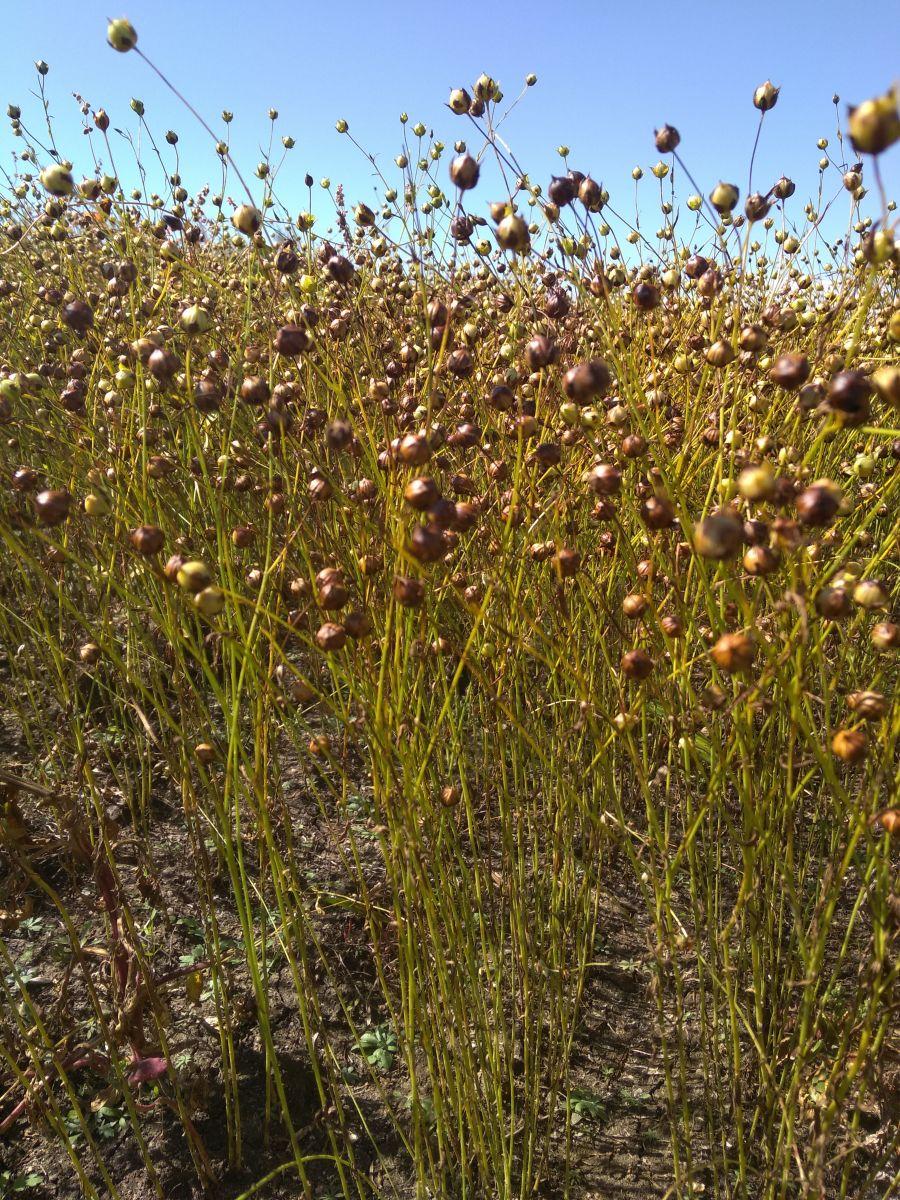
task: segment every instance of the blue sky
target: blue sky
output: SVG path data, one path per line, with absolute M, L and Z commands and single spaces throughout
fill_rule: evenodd
M 472 134 L 443 107 L 451 86 L 470 84 L 484 70 L 498 79 L 510 100 L 532 70 L 539 80 L 507 123 L 504 134 L 533 179 L 545 184 L 559 164 L 554 147 L 563 142 L 572 148 L 570 163 L 602 180 L 623 209 L 633 204 L 632 166 L 656 162 L 652 129 L 668 120 L 682 133 L 681 153 L 704 192 L 722 178 L 736 182 L 746 195 L 747 171 L 758 115 L 750 103 L 754 87 L 769 77 L 783 87 L 779 105 L 766 119 L 754 181 L 765 188 L 785 171 L 797 181 L 798 212 L 817 189 L 818 138 L 826 136 L 837 151 L 832 93 L 841 94 L 840 108 L 886 89 L 900 73 L 896 9 L 876 2 L 861 10 L 830 0 L 744 6 L 720 4 L 602 3 L 439 4 L 345 0 L 332 4 L 279 0 L 128 0 L 120 9 L 116 0 L 22 0 L 4 5 L 3 101 L 21 104 L 27 123 L 37 130 L 43 113 L 33 97 L 35 58 L 51 64 L 47 82 L 60 148 L 81 171 L 89 169 L 73 92 L 108 110 L 114 124 L 136 128 L 130 97 L 141 97 L 153 132 L 179 131 L 182 172 L 188 187 L 216 178 L 216 157 L 207 135 L 135 55 L 114 53 L 105 43 L 106 16 L 128 15 L 138 29 L 141 47 L 216 127 L 223 107 L 236 113 L 231 130 L 235 158 L 250 175 L 269 136 L 268 108 L 280 110 L 277 132 L 297 139 L 279 191 L 294 210 L 307 207 L 304 172 L 344 183 L 348 200 L 374 200 L 371 168 L 334 128 L 336 118 L 346 118 L 354 135 L 388 167 L 401 145 L 400 111 L 429 125 L 447 144 Z M 900 148 L 894 147 L 881 166 L 890 195 L 900 191 Z M 5 120 L 0 123 L 0 161 L 8 168 L 14 142 Z M 650 202 L 654 180 L 642 183 Z

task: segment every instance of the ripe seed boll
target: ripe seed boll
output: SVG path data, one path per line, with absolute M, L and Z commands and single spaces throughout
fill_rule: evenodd
M 133 530 L 130 536 L 132 545 L 139 554 L 149 557 L 159 553 L 163 549 L 164 539 L 163 531 L 154 525 L 144 525 Z
M 753 96 L 753 101 L 754 105 L 759 111 L 764 112 L 768 111 L 775 107 L 780 92 L 780 88 L 773 85 L 771 81 L 767 81 L 755 89 Z
M 875 691 L 861 691 L 852 693 L 848 697 L 848 705 L 856 715 L 866 720 L 875 720 L 885 716 L 888 711 L 889 705 L 885 696 Z
M 333 652 L 341 649 L 346 643 L 347 634 L 343 626 L 332 622 L 324 622 L 316 633 L 316 642 L 320 649 L 326 652 Z
M 828 479 L 816 481 L 796 498 L 796 506 L 799 519 L 805 525 L 820 527 L 828 525 L 839 511 L 843 497 L 840 489 Z
M 680 143 L 681 139 L 679 132 L 676 128 L 665 123 L 662 127 L 655 132 L 655 145 L 658 152 L 663 153 L 669 153 L 674 151 Z
M 40 523 L 47 526 L 54 526 L 60 524 L 68 517 L 71 507 L 72 499 L 70 493 L 65 489 L 47 489 L 37 494 L 34 501 L 35 510 Z
M 642 681 L 649 677 L 655 665 L 653 659 L 643 650 L 637 649 L 625 653 L 621 660 L 621 669 L 623 674 L 631 680 Z
M 731 633 L 722 635 L 716 642 L 709 653 L 718 667 L 728 673 L 738 673 L 748 670 L 753 665 L 756 649 L 753 639 L 745 633 Z
M 480 173 L 480 167 L 478 162 L 472 155 L 465 153 L 453 158 L 450 168 L 450 177 L 453 184 L 461 191 L 472 189 L 477 185 Z
M 871 641 L 876 648 L 883 651 L 892 650 L 900 647 L 900 626 L 892 622 L 883 622 L 873 626 L 870 635 Z
M 861 730 L 851 730 L 843 729 L 838 731 L 832 736 L 831 747 L 833 754 L 843 761 L 852 764 L 860 761 L 865 757 L 868 741 L 867 735 Z

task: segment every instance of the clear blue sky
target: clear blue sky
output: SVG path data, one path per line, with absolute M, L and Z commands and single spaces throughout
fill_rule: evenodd
M 798 212 L 817 187 L 818 137 L 827 136 L 836 151 L 833 91 L 844 105 L 885 90 L 900 73 L 900 40 L 895 6 L 873 0 L 863 8 L 831 0 L 793 0 L 760 6 L 714 3 L 603 2 L 494 4 L 276 0 L 125 0 L 22 0 L 4 5 L 2 101 L 19 103 L 30 126 L 39 127 L 33 61 L 41 57 L 51 65 L 47 82 L 62 152 L 88 171 L 73 91 L 109 111 L 114 124 L 137 126 L 128 100 L 140 96 L 155 134 L 177 129 L 186 186 L 216 179 L 216 157 L 206 134 L 135 55 L 114 53 L 105 43 L 106 16 L 129 16 L 138 30 L 141 47 L 216 127 L 223 107 L 235 111 L 231 142 L 239 164 L 251 175 L 269 131 L 266 113 L 273 106 L 281 112 L 277 131 L 297 139 L 280 190 L 295 210 L 306 206 L 303 173 L 344 182 L 348 200 L 373 199 L 371 169 L 333 125 L 342 116 L 360 141 L 387 165 L 400 148 L 400 111 L 428 124 L 448 144 L 473 132 L 443 106 L 452 85 L 470 85 L 482 70 L 494 75 L 511 99 L 532 70 L 540 79 L 506 125 L 506 136 L 534 180 L 544 184 L 560 164 L 554 149 L 562 141 L 572 147 L 571 165 L 596 175 L 625 208 L 632 203 L 631 167 L 656 161 L 652 129 L 667 120 L 682 131 L 682 155 L 705 192 L 721 178 L 737 182 L 744 196 L 757 115 L 750 102 L 754 87 L 769 77 L 783 88 L 777 108 L 767 118 L 754 181 L 765 188 L 784 171 L 798 182 Z M 882 170 L 891 196 L 900 191 L 900 149 L 885 154 Z M 14 142 L 5 120 L 0 122 L 0 161 L 8 168 Z

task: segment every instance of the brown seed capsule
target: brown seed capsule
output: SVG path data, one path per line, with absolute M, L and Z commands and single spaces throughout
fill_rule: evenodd
M 102 656 L 102 652 L 100 646 L 93 642 L 89 642 L 80 646 L 78 651 L 79 659 L 85 666 L 93 666 L 97 664 Z
M 557 465 L 561 462 L 562 456 L 562 451 L 560 445 L 554 442 L 544 442 L 537 445 L 534 450 L 532 456 L 532 462 L 539 467 L 546 469 Z
M 246 376 L 242 382 L 240 390 L 240 398 L 248 404 L 261 405 L 267 403 L 271 396 L 271 390 L 266 379 L 260 376 Z
M 148 557 L 157 554 L 162 550 L 164 542 L 164 535 L 161 529 L 153 525 L 143 525 L 133 530 L 130 536 L 131 543 L 135 550 L 140 554 Z
M 84 334 L 94 325 L 94 312 L 90 305 L 83 301 L 76 299 L 65 305 L 62 311 L 61 318 L 64 324 L 80 335 Z
M 599 464 L 588 471 L 587 482 L 590 489 L 596 495 L 608 497 L 620 493 L 622 478 L 620 470 L 611 464 Z
M 808 359 L 804 355 L 797 353 L 785 353 L 778 357 L 769 372 L 770 379 L 779 386 L 787 390 L 795 390 L 804 384 L 809 377 L 811 368 Z
M 544 335 L 536 335 L 527 344 L 525 350 L 526 363 L 530 372 L 537 371 L 554 363 L 558 356 L 558 351 L 555 343 L 548 337 Z M 504 392 L 510 389 L 503 388 Z
M 659 153 L 673 153 L 680 143 L 680 134 L 676 128 L 668 124 L 664 124 L 661 128 L 655 131 L 655 144 L 656 148 Z
M 632 680 L 639 681 L 645 680 L 650 675 L 654 668 L 654 660 L 644 651 L 639 649 L 626 652 L 622 657 L 620 665 L 623 675 Z
M 612 378 L 609 368 L 602 359 L 595 359 L 576 365 L 569 370 L 564 377 L 563 388 L 567 398 L 581 405 L 587 405 L 592 400 L 606 395 L 612 382 Z
M 670 615 L 663 618 L 660 623 L 660 627 L 666 636 L 673 639 L 681 637 L 683 633 L 683 625 L 681 621 L 677 616 Z
M 231 535 L 232 541 L 236 548 L 241 549 L 247 548 L 253 543 L 255 536 L 255 532 L 251 526 L 238 526 L 233 529 Z
M 39 522 L 47 526 L 54 526 L 63 522 L 68 517 L 73 499 L 67 489 L 48 489 L 38 493 L 34 500 L 34 505 Z
M 762 326 L 757 323 L 743 327 L 740 334 L 739 344 L 742 350 L 753 353 L 758 353 L 766 348 L 768 341 L 768 336 Z
M 734 361 L 736 354 L 730 342 L 724 339 L 719 339 L 708 348 L 705 354 L 706 361 L 712 366 L 718 369 L 722 369 Z
M 815 599 L 815 607 L 820 616 L 832 620 L 840 619 L 848 615 L 850 608 L 850 596 L 844 588 L 836 587 L 827 587 L 820 590 Z
M 402 607 L 418 607 L 424 602 L 425 589 L 422 581 L 413 577 L 403 576 L 394 576 L 392 591 L 394 598 Z
M 632 292 L 632 300 L 636 308 L 642 311 L 651 311 L 660 305 L 660 293 L 657 287 L 645 281 L 636 285 Z
M 722 275 L 716 268 L 709 268 L 700 276 L 697 282 L 697 290 L 700 295 L 707 298 L 711 298 L 717 296 L 723 290 L 724 282 Z
M 729 633 L 721 636 L 715 643 L 710 652 L 711 657 L 719 668 L 728 673 L 738 673 L 751 669 L 757 648 L 752 638 L 745 633 Z
M 882 718 L 888 712 L 889 706 L 886 696 L 874 691 L 860 691 L 852 693 L 848 696 L 848 705 L 855 714 L 865 720 L 874 720 Z
M 900 644 L 900 626 L 889 621 L 879 623 L 872 627 L 870 634 L 870 639 L 876 648 L 883 651 L 897 648 Z
M 308 350 L 311 344 L 311 336 L 305 327 L 297 324 L 286 324 L 277 331 L 274 341 L 274 348 L 278 354 L 288 357 L 295 357 Z
M 831 748 L 834 755 L 843 761 L 850 763 L 855 763 L 861 761 L 865 757 L 868 740 L 866 734 L 861 730 L 840 729 L 832 736 Z
M 582 179 L 578 188 L 578 198 L 587 210 L 593 212 L 599 212 L 603 206 L 604 200 L 603 190 L 597 182 L 588 176 Z
M 827 404 L 831 411 L 841 414 L 847 424 L 859 424 L 867 419 L 869 412 L 869 402 L 872 391 L 872 385 L 864 371 L 855 369 L 838 372 L 829 382 L 827 390 Z
M 339 650 L 346 644 L 346 631 L 342 625 L 331 622 L 325 622 L 320 627 L 315 636 L 316 643 L 322 651 L 331 652 Z
M 279 245 L 275 255 L 274 262 L 275 267 L 278 272 L 285 275 L 293 274 L 299 269 L 300 260 L 291 241 L 285 241 Z
M 507 412 L 515 405 L 515 395 L 508 386 L 500 384 L 493 387 L 487 399 L 488 404 L 493 408 L 501 412 Z M 528 357 L 528 348 L 526 348 L 526 357 Z
M 371 554 L 364 554 L 358 558 L 357 563 L 358 568 L 362 576 L 366 578 L 370 578 L 377 574 L 383 567 L 383 560 L 378 556 Z
M 650 529 L 659 530 L 670 528 L 673 524 L 675 519 L 675 512 L 671 501 L 665 496 L 655 495 L 647 498 L 641 505 L 641 518 Z
M 748 520 L 744 522 L 744 539 L 747 544 L 752 546 L 767 543 L 769 535 L 769 526 L 765 521 L 755 520 Z
M 348 636 L 357 639 L 367 636 L 372 631 L 373 625 L 371 616 L 366 612 L 358 610 L 353 610 L 346 615 L 343 622 L 344 627 Z
M 341 285 L 347 285 L 352 281 L 355 275 L 355 269 L 352 263 L 345 257 L 339 254 L 335 254 L 326 259 L 326 269 L 331 278 Z
M 885 832 L 892 836 L 900 833 L 900 808 L 884 809 L 873 819 L 873 823 L 877 823 L 883 828 Z
M 553 560 L 555 569 L 561 578 L 570 578 L 577 574 L 581 565 L 581 555 L 577 551 L 567 548 L 560 548 L 556 553 Z
M 553 177 L 548 187 L 548 195 L 551 202 L 561 208 L 569 204 L 575 199 L 577 192 L 577 186 L 574 180 L 569 176 Z
M 31 468 L 27 467 L 21 467 L 14 472 L 12 479 L 12 486 L 14 490 L 24 493 L 32 492 L 37 486 L 39 478 L 38 473 Z
M 798 517 L 804 525 L 818 527 L 827 526 L 838 512 L 842 501 L 842 491 L 829 480 L 823 479 L 815 482 L 798 496 L 795 501 Z
M 743 559 L 743 565 L 748 574 L 755 576 L 764 576 L 776 571 L 780 563 L 780 557 L 777 551 L 765 545 L 753 545 L 746 552 Z
M 349 598 L 348 588 L 339 580 L 327 581 L 318 589 L 317 598 L 319 606 L 326 610 L 332 611 L 342 608 L 347 602 Z
M 431 523 L 438 528 L 445 530 L 450 529 L 456 521 L 456 504 L 448 498 L 439 496 L 429 507 L 427 511 Z
M 624 598 L 622 602 L 622 610 L 624 615 L 631 620 L 636 620 L 642 617 L 647 610 L 648 606 L 647 597 L 640 593 L 631 593 Z
M 324 503 L 331 499 L 333 495 L 333 488 L 329 481 L 322 476 L 317 474 L 308 482 L 308 492 L 311 501 Z
M 545 562 L 551 558 L 555 552 L 555 548 L 553 542 L 535 542 L 529 548 L 529 555 L 533 562 L 540 563 Z
M 480 173 L 480 164 L 471 154 L 465 153 L 459 155 L 452 160 L 450 167 L 450 174 L 451 182 L 461 191 L 472 189 L 477 185 Z
M 434 479 L 428 476 L 420 476 L 410 480 L 404 491 L 404 501 L 417 511 L 425 511 L 432 507 L 440 497 L 440 490 Z
M 179 359 L 170 351 L 160 347 L 152 351 L 147 360 L 147 368 L 154 377 L 161 382 L 168 382 L 180 367 Z
M 462 788 L 458 785 L 449 785 L 442 788 L 440 795 L 440 802 L 445 807 L 452 807 L 458 804 L 462 796 Z
M 440 528 L 434 525 L 417 525 L 413 528 L 407 547 L 408 551 L 418 562 L 431 563 L 439 561 L 444 558 L 447 550 L 443 532 Z
M 798 522 L 785 518 L 776 518 L 771 524 L 771 540 L 773 545 L 782 552 L 789 552 L 796 549 L 800 545 L 802 538 L 802 532 Z
M 721 561 L 734 556 L 737 552 L 743 540 L 743 523 L 737 513 L 730 509 L 724 509 L 702 520 L 694 532 L 694 542 L 696 551 L 703 557 Z
M 408 434 L 402 438 L 397 449 L 398 456 L 402 462 L 412 465 L 423 465 L 431 456 L 431 449 L 426 438 L 420 435 Z
M 770 200 L 764 195 L 760 193 L 754 193 L 749 196 L 745 202 L 745 214 L 748 220 L 754 222 L 762 220 L 768 215 L 771 204 Z
M 560 320 L 569 313 L 571 306 L 569 298 L 565 292 L 559 289 L 553 289 L 548 294 L 544 303 L 543 310 L 548 317 L 554 320 Z
M 684 274 L 691 279 L 698 279 L 704 275 L 710 267 L 709 261 L 701 255 L 694 253 L 686 261 L 683 268 Z

